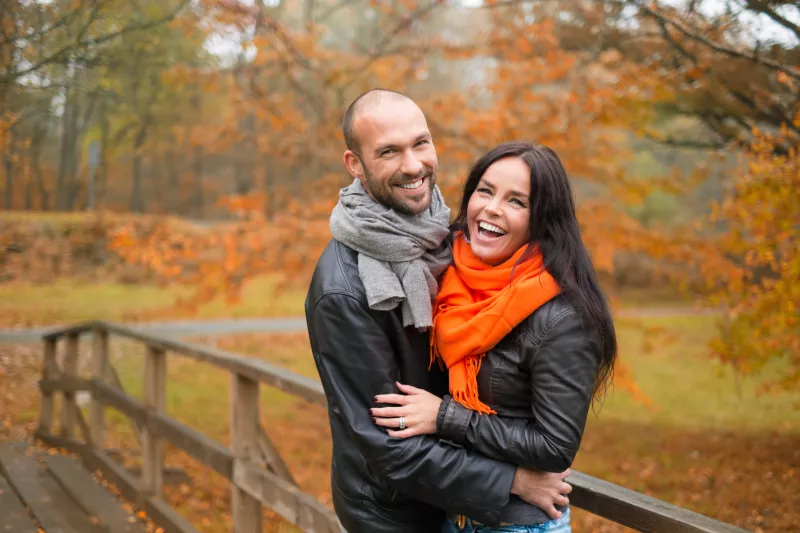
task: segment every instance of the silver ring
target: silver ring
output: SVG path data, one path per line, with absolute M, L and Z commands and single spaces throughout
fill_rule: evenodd
M 404 430 L 406 427 L 405 421 L 404 417 L 399 417 L 399 428 L 400 430 Z

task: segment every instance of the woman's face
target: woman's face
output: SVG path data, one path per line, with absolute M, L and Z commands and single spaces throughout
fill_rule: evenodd
M 488 265 L 496 266 L 506 261 L 518 250 L 529 241 L 530 199 L 530 168 L 518 157 L 508 157 L 495 162 L 485 172 L 468 202 L 467 219 L 471 247 L 474 254 Z

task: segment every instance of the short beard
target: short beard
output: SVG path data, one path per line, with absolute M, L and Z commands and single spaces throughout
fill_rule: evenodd
M 409 179 L 397 180 L 393 177 L 385 183 L 376 180 L 371 172 L 366 165 L 362 162 L 362 167 L 364 171 L 364 180 L 368 190 L 376 201 L 385 206 L 399 213 L 409 216 L 416 216 L 420 214 L 430 207 L 430 201 L 432 201 L 434 189 L 436 185 L 438 176 L 438 165 L 431 170 L 429 174 L 421 176 L 428 179 L 429 204 L 422 209 L 418 211 L 410 204 L 404 201 L 399 200 L 391 193 L 393 185 L 396 181 L 409 181 Z

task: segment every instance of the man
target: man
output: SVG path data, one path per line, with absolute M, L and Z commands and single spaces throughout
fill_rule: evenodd
M 343 128 L 348 149 L 344 154 L 345 167 L 356 180 L 344 190 L 330 220 L 333 239 L 318 262 L 306 300 L 306 317 L 313 355 L 326 394 L 333 442 L 332 491 L 335 510 L 347 533 L 440 533 L 447 513 L 462 514 L 487 525 L 499 524 L 502 510 L 512 493 L 555 514 L 554 503 L 564 505 L 569 488 L 561 474 L 537 473 L 499 462 L 428 436 L 394 440 L 373 422 L 370 412 L 375 394 L 396 392 L 396 382 L 400 381 L 442 395 L 447 393 L 447 376 L 437 368 L 429 369 L 429 339 L 427 330 L 431 325 L 431 300 L 436 290 L 436 278 L 450 262 L 448 236 L 449 212 L 436 185 L 438 166 L 436 153 L 423 111 L 409 98 L 389 90 L 371 90 L 354 101 L 345 113 Z

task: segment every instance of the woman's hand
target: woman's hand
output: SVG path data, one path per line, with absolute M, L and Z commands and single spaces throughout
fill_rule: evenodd
M 370 410 L 374 420 L 377 425 L 389 428 L 388 435 L 397 438 L 404 438 L 419 435 L 436 433 L 436 420 L 442 399 L 424 390 L 396 382 L 397 387 L 403 394 L 384 394 L 375 396 L 375 402 L 381 404 L 393 404 L 397 407 L 374 408 Z M 399 429 L 404 425 L 406 429 Z

